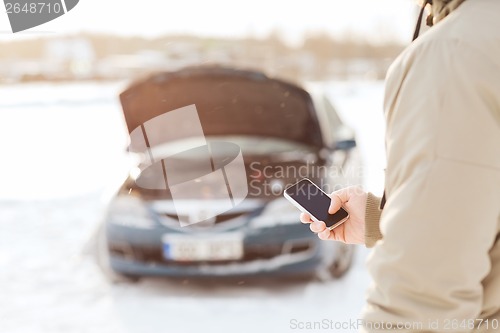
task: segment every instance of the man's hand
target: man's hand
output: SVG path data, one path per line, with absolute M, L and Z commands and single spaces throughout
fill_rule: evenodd
M 317 222 L 312 221 L 309 214 L 303 212 L 300 216 L 301 223 L 310 223 L 310 230 L 317 233 L 319 238 L 323 240 L 335 240 L 350 244 L 365 244 L 365 213 L 367 194 L 360 186 L 353 186 L 333 192 L 330 196 L 332 201 L 328 210 L 331 215 L 339 210 L 342 205 L 349 213 L 349 218 L 342 224 L 332 230 L 328 230 L 325 223 L 321 221 Z

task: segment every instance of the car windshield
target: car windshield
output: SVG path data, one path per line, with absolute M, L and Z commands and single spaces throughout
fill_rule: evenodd
M 148 80 L 130 88 L 122 97 L 122 102 L 126 120 L 130 132 L 146 121 L 155 117 L 186 106 L 195 104 L 205 136 L 211 136 L 236 135 L 258 137 L 276 138 L 318 147 L 322 145 L 321 135 L 311 99 L 308 93 L 298 87 L 262 76 L 255 77 L 232 75 L 202 75 L 168 78 L 163 81 L 158 77 Z

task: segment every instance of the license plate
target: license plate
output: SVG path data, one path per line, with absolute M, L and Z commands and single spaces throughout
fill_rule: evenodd
M 163 236 L 163 254 L 166 259 L 177 261 L 207 261 L 230 260 L 237 260 L 243 258 L 243 239 L 242 234 L 236 233 L 224 233 L 226 234 L 199 236 L 199 235 L 169 234 Z

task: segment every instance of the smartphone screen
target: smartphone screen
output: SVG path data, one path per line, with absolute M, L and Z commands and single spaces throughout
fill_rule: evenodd
M 328 211 L 331 201 L 330 197 L 308 179 L 303 179 L 285 190 L 285 193 L 298 204 L 317 219 L 324 222 L 328 229 L 348 217 L 348 212 L 342 208 L 334 214 L 329 214 Z

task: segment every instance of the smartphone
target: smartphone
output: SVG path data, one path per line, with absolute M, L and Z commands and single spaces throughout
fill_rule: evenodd
M 330 197 L 309 179 L 305 178 L 301 180 L 285 189 L 284 196 L 296 207 L 303 212 L 308 213 L 313 221 L 321 221 L 325 222 L 327 228 L 331 230 L 345 222 L 349 217 L 348 212 L 342 207 L 335 214 L 329 214 L 328 211 L 331 201 Z

